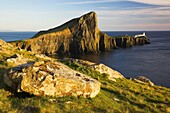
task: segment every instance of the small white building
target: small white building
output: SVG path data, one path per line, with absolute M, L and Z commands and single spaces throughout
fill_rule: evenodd
M 142 37 L 146 37 L 146 33 L 144 31 L 143 34 L 141 34 L 135 35 L 135 38 Z

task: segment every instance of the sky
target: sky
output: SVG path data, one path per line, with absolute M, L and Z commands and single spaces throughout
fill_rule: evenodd
M 91 11 L 97 12 L 98 18 L 98 24 L 100 30 L 105 31 L 159 31 L 170 30 L 170 0 L 0 0 L 0 31 L 35 31 L 46 30 L 50 28 L 56 27 L 68 21 L 69 20 L 80 16 Z

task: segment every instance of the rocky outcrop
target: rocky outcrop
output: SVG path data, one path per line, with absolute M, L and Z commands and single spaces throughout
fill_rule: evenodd
M 11 44 L 7 43 L 4 41 L 0 39 L 0 52 L 5 51 L 7 50 L 5 49 L 11 49 L 13 46 Z
M 124 48 L 131 47 L 135 45 L 139 45 L 150 44 L 150 40 L 146 37 L 139 37 L 127 36 L 124 36 L 120 37 L 117 38 L 113 37 L 114 38 L 116 42 L 116 45 L 119 49 L 119 47 Z
M 11 45 L 12 44 L 7 43 L 4 41 L 0 39 L 0 64 L 4 62 L 4 64 L 7 58 L 8 60 L 8 57 L 13 56 L 11 54 L 11 50 L 15 48 Z
M 154 86 L 154 83 L 149 80 L 149 79 L 144 76 L 138 76 L 138 77 L 131 79 L 134 80 L 135 82 L 151 85 L 149 86 Z
M 111 37 L 102 32 L 98 29 L 98 25 L 97 16 L 95 12 L 91 12 L 89 13 L 84 15 L 79 18 L 76 18 L 58 27 L 45 31 L 41 31 L 36 34 L 33 38 L 21 41 L 14 42 L 10 43 L 22 49 L 26 49 L 26 50 L 49 55 L 50 54 L 57 54 L 55 53 L 64 54 L 70 53 L 72 54 L 93 53 L 98 53 L 103 51 L 110 50 L 120 47 L 129 47 L 135 44 L 145 44 L 145 40 L 144 38 L 138 39 L 134 39 L 134 37 L 129 37 L 131 36 L 121 38 L 117 38 Z
M 1 48 L 2 46 L 6 46 L 8 44 L 6 42 L 0 39 L 0 44 Z
M 124 78 L 122 74 L 119 72 L 114 70 L 107 66 L 103 64 L 96 64 L 90 67 L 97 71 L 101 73 L 102 74 L 107 74 L 108 75 L 108 79 L 114 81 L 115 81 L 115 78 Z
M 33 63 L 29 63 L 26 65 L 18 66 L 14 68 L 9 69 L 5 75 L 4 76 L 4 82 L 14 90 L 18 92 L 26 92 L 34 95 L 41 96 L 52 96 L 56 97 L 69 96 L 80 96 L 93 98 L 94 97 L 99 93 L 100 89 L 100 82 L 85 75 L 80 73 L 73 70 L 61 63 L 54 61 L 41 61 Z
M 106 75 L 107 79 L 114 81 L 116 81 L 116 78 L 124 78 L 124 77 L 121 73 L 117 71 L 112 69 L 109 67 L 105 65 L 100 63 L 101 64 L 97 64 L 89 61 L 78 59 L 68 58 L 70 59 L 65 59 L 63 60 L 67 61 L 65 60 L 70 61 L 73 63 L 76 63 L 84 66 L 89 67 L 89 68 L 99 72 L 99 73 L 104 74 Z
M 14 54 L 14 55 L 10 57 L 6 60 L 8 65 L 10 63 L 17 65 L 19 65 L 26 64 L 29 59 L 26 58 L 18 54 Z

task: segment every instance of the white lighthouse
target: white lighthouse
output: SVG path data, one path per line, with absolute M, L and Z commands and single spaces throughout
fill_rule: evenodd
M 144 31 L 143 34 L 141 34 L 135 35 L 135 38 L 142 37 L 146 37 L 146 33 Z

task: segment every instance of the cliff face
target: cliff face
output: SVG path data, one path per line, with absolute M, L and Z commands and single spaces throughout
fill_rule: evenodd
M 101 52 L 106 50 L 110 50 L 122 46 L 121 43 L 126 46 L 127 43 L 133 43 L 133 44 L 127 45 L 129 46 L 133 45 L 135 42 L 133 42 L 135 41 L 131 42 L 131 40 L 135 40 L 130 38 L 129 42 L 129 39 L 119 39 L 111 37 L 100 31 L 98 28 L 97 16 L 95 12 L 91 12 L 89 13 L 84 15 L 79 18 L 76 18 L 58 27 L 45 31 L 41 31 L 36 34 L 33 38 L 27 40 L 15 42 L 12 42 L 12 44 L 26 50 L 31 51 L 38 53 L 48 54 L 63 53 L 61 54 L 70 53 L 74 54 L 85 53 L 96 53 Z M 140 41 L 137 40 L 136 43 Z
M 139 45 L 150 44 L 150 42 L 148 38 L 146 37 L 141 37 L 137 38 L 130 36 L 124 36 L 122 37 L 116 38 L 112 37 L 115 39 L 116 43 L 115 43 L 117 47 L 128 48 L 126 47 L 131 47 L 135 45 Z

